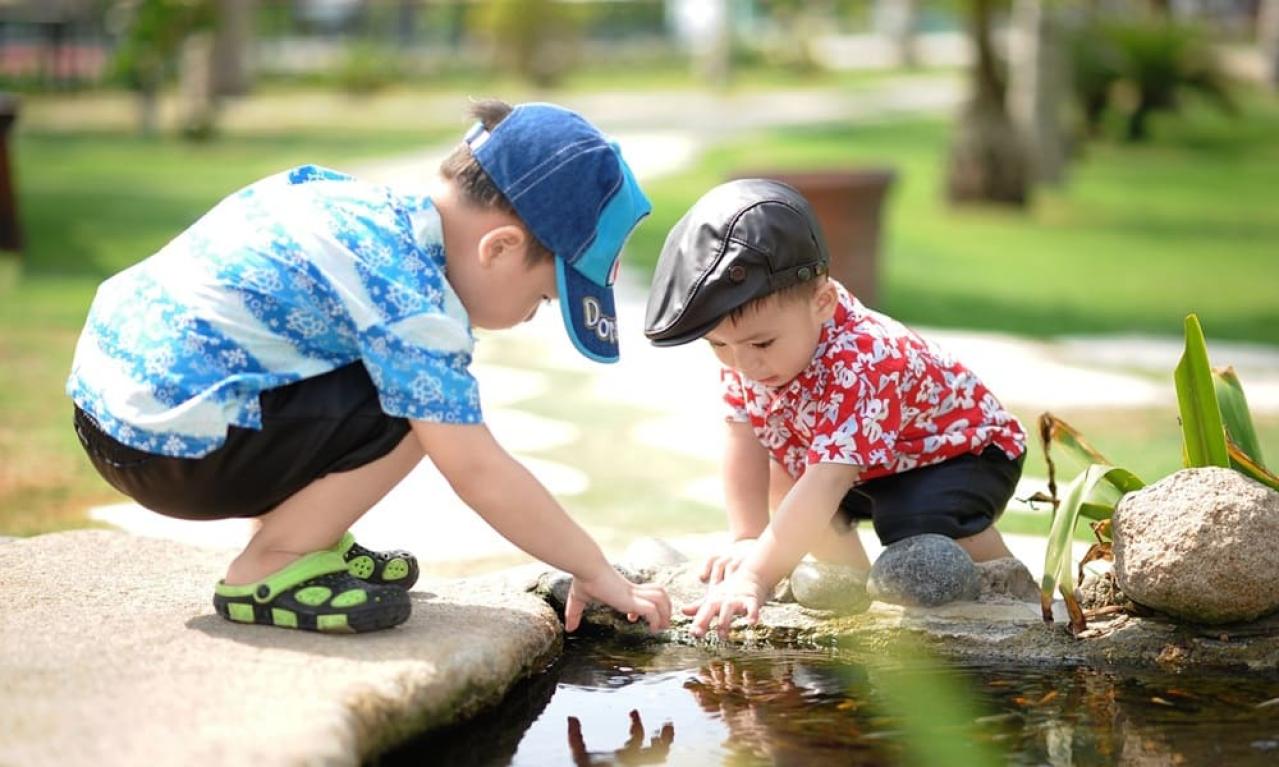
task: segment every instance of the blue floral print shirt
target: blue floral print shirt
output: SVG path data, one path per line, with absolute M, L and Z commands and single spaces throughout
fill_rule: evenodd
M 318 166 L 301 166 L 255 183 L 228 197 L 156 254 L 105 281 L 98 290 L 77 348 L 66 391 L 113 438 L 136 449 L 167 456 L 200 457 L 222 445 L 228 425 L 261 428 L 259 393 L 362 361 L 378 389 L 382 408 L 390 415 L 433 422 L 476 423 L 482 421 L 477 383 L 468 370 L 474 342 L 465 310 L 447 281 L 440 218 L 429 197 L 403 195 Z

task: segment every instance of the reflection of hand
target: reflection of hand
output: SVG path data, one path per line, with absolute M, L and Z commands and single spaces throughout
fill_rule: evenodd
M 751 624 L 758 623 L 760 606 L 767 600 L 767 590 L 754 574 L 745 568 L 739 568 L 727 579 L 710 587 L 706 595 L 700 600 L 682 609 L 685 615 L 695 616 L 689 631 L 696 637 L 702 637 L 710 627 L 714 627 L 722 639 L 727 638 L 732 621 L 738 614 L 744 614 Z
M 671 609 L 670 599 L 663 587 L 652 584 L 632 584 L 609 566 L 590 576 L 575 576 L 568 596 L 565 609 L 565 630 L 572 633 L 579 625 L 582 612 L 592 599 L 602 602 L 627 615 L 632 622 L 642 615 L 653 632 L 668 628 Z
M 696 679 L 690 679 L 684 685 L 694 696 L 702 710 L 723 720 L 732 732 L 732 748 L 753 754 L 760 759 L 769 759 L 774 756 L 777 734 L 770 732 L 768 724 L 770 707 L 778 708 L 772 715 L 785 717 L 787 711 L 804 708 L 803 689 L 795 685 L 789 664 L 770 664 L 770 673 L 758 675 L 731 660 L 713 660 L 701 668 Z M 780 677 L 774 674 L 780 670 Z
M 721 552 L 708 556 L 699 577 L 703 581 L 713 585 L 719 583 L 739 568 L 756 544 L 756 538 L 743 538 L 733 542 Z
M 669 721 L 663 725 L 659 735 L 652 737 L 648 746 L 644 746 L 644 728 L 638 711 L 632 710 L 629 715 L 630 719 L 629 737 L 624 746 L 614 751 L 613 756 L 618 763 L 628 765 L 657 764 L 664 763 L 674 741 L 674 726 Z M 594 764 L 587 748 L 582 734 L 580 721 L 575 717 L 568 717 L 568 739 L 574 765 L 584 767 Z

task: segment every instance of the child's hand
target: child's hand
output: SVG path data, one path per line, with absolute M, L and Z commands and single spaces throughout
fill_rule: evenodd
M 756 538 L 743 538 L 733 542 L 722 552 L 708 556 L 699 577 L 703 581 L 713 585 L 720 582 L 737 570 L 749 555 L 756 543 Z
M 642 616 L 647 622 L 652 633 L 669 627 L 671 608 L 670 599 L 663 587 L 652 584 L 632 584 L 609 566 L 600 570 L 598 574 L 585 577 L 575 576 L 566 602 L 565 613 L 565 630 L 571 633 L 578 627 L 583 610 L 592 599 L 604 603 L 625 614 L 631 622 Z
M 683 614 L 695 616 L 689 631 L 696 637 L 702 636 L 713 626 L 722 639 L 726 639 L 734 617 L 743 613 L 751 624 L 758 623 L 760 606 L 767 600 L 768 589 L 746 568 L 739 568 L 727 579 L 711 587 L 701 600 L 683 608 Z

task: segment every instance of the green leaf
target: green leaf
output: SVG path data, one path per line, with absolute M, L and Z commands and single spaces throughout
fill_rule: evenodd
M 1041 583 L 1041 599 L 1045 620 L 1051 620 L 1051 603 L 1053 590 L 1060 591 L 1072 615 L 1072 631 L 1083 631 L 1082 615 L 1074 596 L 1075 587 L 1073 574 L 1072 543 L 1074 530 L 1081 514 L 1098 520 L 1110 518 L 1119 499 L 1125 494 L 1144 487 L 1144 482 L 1128 470 L 1104 464 L 1091 464 L 1068 485 L 1062 504 L 1056 511 L 1048 540 L 1043 579 Z
M 1215 393 L 1228 440 L 1236 445 L 1250 460 L 1252 464 L 1264 468 L 1264 461 L 1254 424 L 1252 420 L 1242 385 L 1232 367 L 1212 369 L 1212 377 Z
M 1266 485 L 1279 492 L 1279 477 L 1251 459 L 1241 448 L 1232 441 L 1227 444 L 1232 465 L 1236 470 L 1254 480 Z
M 1230 464 L 1226 443 L 1226 435 L 1209 365 L 1205 340 L 1197 315 L 1189 314 L 1185 321 L 1185 351 L 1174 373 L 1183 437 L 1184 460 L 1187 467 L 1215 466 L 1228 468 Z

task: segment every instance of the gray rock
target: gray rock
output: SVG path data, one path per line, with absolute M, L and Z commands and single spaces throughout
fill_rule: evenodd
M 1025 564 L 1015 557 L 1006 557 L 988 561 L 975 563 L 979 577 L 980 589 L 980 598 L 984 601 L 999 599 L 1011 599 L 1020 601 L 1040 603 L 1040 589 Z
M 1115 574 L 1121 591 L 1135 602 L 1185 620 L 1210 624 L 1251 620 L 1279 609 L 1279 498 L 1279 494 L 1233 470 L 1215 467 L 1183 470 L 1120 500 L 1113 519 Z
M 826 610 L 845 615 L 863 612 L 870 606 L 871 600 L 866 590 L 867 572 L 850 566 L 804 561 L 795 568 L 790 577 L 790 590 L 796 602 L 809 609 Z
M 558 651 L 562 630 L 551 608 L 533 596 L 482 580 L 450 581 L 423 579 L 412 592 L 413 616 L 398 628 L 356 636 L 334 636 L 231 623 L 215 615 L 211 602 L 214 585 L 234 553 L 103 531 L 78 531 L 31 537 L 0 546 L 0 672 L 3 760 L 6 764 L 115 765 L 149 763 L 216 765 L 355 765 L 424 730 L 452 723 L 498 701 L 515 681 L 540 667 Z
M 867 584 L 868 592 L 873 599 L 894 604 L 931 607 L 959 600 L 976 600 L 980 594 L 980 581 L 977 569 L 969 555 L 949 537 L 935 534 L 925 534 L 904 539 L 887 546 L 872 565 Z
M 602 628 L 611 633 L 623 635 L 638 639 L 646 638 L 650 635 L 646 622 L 642 619 L 632 622 L 623 614 L 606 605 L 592 602 L 584 609 L 582 619 L 583 625 L 589 628 Z M 565 610 L 568 594 L 572 584 L 572 576 L 562 571 L 554 570 L 541 574 L 528 589 L 536 596 L 546 601 L 562 619 Z M 644 583 L 652 579 L 654 570 L 638 570 L 616 563 L 613 568 L 631 583 Z

